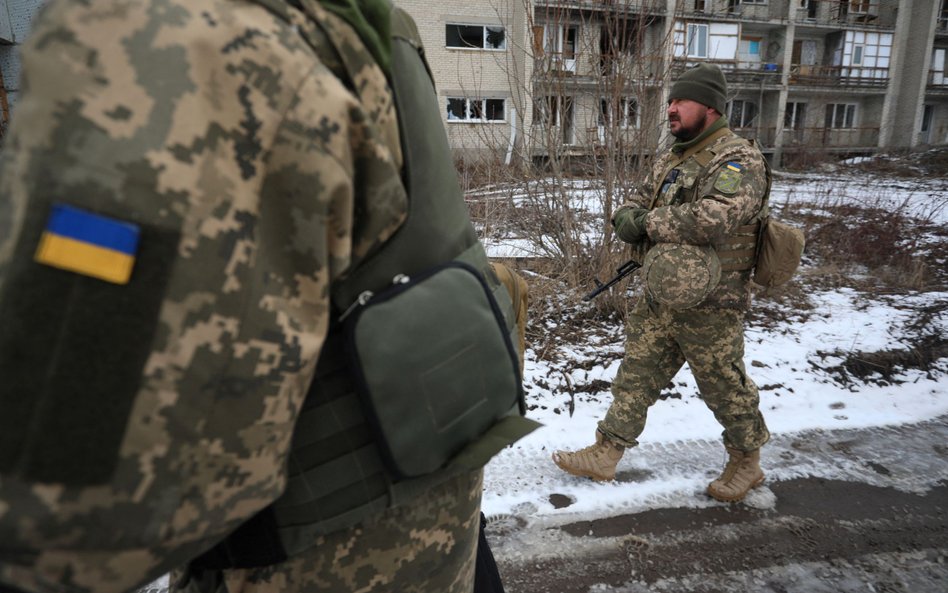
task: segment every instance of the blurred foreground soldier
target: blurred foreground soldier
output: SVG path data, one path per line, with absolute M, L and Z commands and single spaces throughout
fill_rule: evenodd
M 616 467 L 626 448 L 634 447 L 645 426 L 647 411 L 684 363 L 688 362 L 704 401 L 724 428 L 723 439 L 729 458 L 722 474 L 708 486 L 708 493 L 719 501 L 738 501 L 765 479 L 759 465 L 759 448 L 769 440 L 769 433 L 759 409 L 758 388 L 744 370 L 743 316 L 750 304 L 749 286 L 760 219 L 766 215 L 770 181 L 769 167 L 754 143 L 741 138 L 728 129 L 724 114 L 727 94 L 725 78 L 718 68 L 704 63 L 685 72 L 671 88 L 667 113 L 671 134 L 679 140 L 651 167 L 651 172 L 635 197 L 616 211 L 612 221 L 618 237 L 644 251 L 642 274 L 645 291 L 629 317 L 624 358 L 612 386 L 613 403 L 598 427 L 595 444 L 576 452 L 557 451 L 552 457 L 557 465 L 571 474 L 605 481 L 614 479 Z
M 130 592 L 177 566 L 173 588 L 191 591 L 399 591 L 470 592 L 473 583 L 483 465 L 492 455 L 536 426 L 523 418 L 512 304 L 478 243 L 457 183 L 436 99 L 412 21 L 385 1 L 53 0 L 37 22 L 23 53 L 25 78 L 0 177 L 0 558 L 0 588 L 43 592 Z

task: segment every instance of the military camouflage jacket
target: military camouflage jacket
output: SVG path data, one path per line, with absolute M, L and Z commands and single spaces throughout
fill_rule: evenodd
M 255 4 L 225 0 L 54 0 L 39 18 L 22 53 L 25 75 L 0 174 L 0 374 L 0 580 L 25 590 L 118 592 L 138 586 L 196 555 L 278 496 L 293 425 L 328 328 L 330 285 L 396 231 L 406 212 L 396 117 L 385 77 L 349 27 L 327 15 L 351 41 L 347 58 L 366 63 L 353 89 L 345 87 L 298 34 L 313 25 L 294 10 L 295 27 Z M 40 263 L 33 259 L 41 240 L 70 230 L 49 216 L 58 204 L 64 221 L 81 221 L 137 239 L 122 246 L 122 255 L 133 267 L 130 281 L 104 281 L 51 255 Z M 99 240 L 79 233 L 72 241 Z
M 645 220 L 649 244 L 666 243 L 710 245 L 720 251 L 740 226 L 755 222 L 761 215 L 770 181 L 763 155 L 755 145 L 742 139 L 724 126 L 685 154 L 670 150 L 654 161 L 646 180 L 624 206 L 651 208 Z M 751 273 L 749 269 L 722 272 L 720 283 L 699 306 L 745 309 L 750 305 L 749 285 Z M 748 238 L 751 248 L 754 240 Z

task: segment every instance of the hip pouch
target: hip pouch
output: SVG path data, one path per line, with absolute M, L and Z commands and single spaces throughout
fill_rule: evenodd
M 413 277 L 397 276 L 390 287 L 376 295 L 364 291 L 352 311 L 345 316 L 347 350 L 359 393 L 370 421 L 376 427 L 382 452 L 391 471 L 400 478 L 420 477 L 444 467 L 456 454 L 507 415 L 521 413 L 524 407 L 518 358 L 501 311 L 481 274 L 469 265 L 455 261 L 431 269 Z

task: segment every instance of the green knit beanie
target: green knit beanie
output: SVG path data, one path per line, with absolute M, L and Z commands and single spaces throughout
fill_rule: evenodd
M 716 110 L 721 114 L 726 114 L 727 85 L 724 75 L 718 67 L 713 65 L 702 63 L 684 72 L 673 85 L 668 99 L 691 99 Z

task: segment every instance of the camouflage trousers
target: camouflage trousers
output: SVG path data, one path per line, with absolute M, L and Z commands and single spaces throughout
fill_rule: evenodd
M 724 444 L 746 451 L 757 449 L 769 440 L 770 435 L 759 409 L 759 396 L 757 386 L 747 375 L 743 361 L 744 350 L 743 315 L 740 311 L 715 308 L 701 308 L 677 311 L 659 305 L 649 304 L 643 297 L 631 313 L 626 329 L 625 355 L 612 386 L 613 402 L 604 418 L 599 424 L 599 430 L 611 438 L 629 447 L 637 445 L 637 438 L 645 428 L 647 411 L 658 399 L 661 391 L 687 361 L 695 378 L 702 398 L 723 428 Z
M 471 593 L 473 589 L 476 549 L 478 538 L 483 472 L 478 470 L 452 478 L 404 505 L 392 508 L 354 527 L 320 537 L 311 549 L 280 564 L 264 568 L 196 571 L 186 577 L 181 573 L 171 575 L 172 593 L 382 593 Z

